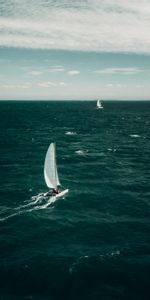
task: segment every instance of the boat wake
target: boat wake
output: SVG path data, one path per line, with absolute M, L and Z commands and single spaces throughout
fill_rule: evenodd
M 0 221 L 2 222 L 9 219 L 22 214 L 34 211 L 34 210 L 38 210 L 45 209 L 51 205 L 51 203 L 53 203 L 58 199 L 54 196 L 53 196 L 49 198 L 45 197 L 43 193 L 42 195 L 41 193 L 37 195 L 32 197 L 27 204 L 22 205 L 11 209 L 12 213 L 10 213 L 10 207 L 9 210 L 9 214 L 7 210 L 6 209 L 4 213 L 3 211 L 3 217 L 1 214 Z

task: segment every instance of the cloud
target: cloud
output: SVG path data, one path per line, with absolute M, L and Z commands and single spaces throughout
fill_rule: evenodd
M 58 85 L 56 83 L 49 81 L 46 82 L 38 83 L 39 88 L 40 87 L 47 88 L 51 86 L 57 87 L 56 86 Z
M 21 67 L 21 71 L 22 70 L 29 74 L 30 75 L 34 76 L 38 76 L 43 74 L 51 72 L 50 73 L 64 72 L 66 71 L 65 68 L 64 68 L 61 66 L 53 66 L 49 68 L 44 68 L 44 67 L 34 70 L 31 69 L 31 66 L 27 66 L 25 67 Z
M 95 73 L 102 74 L 116 74 L 129 75 L 133 75 L 144 71 L 140 69 L 135 67 L 136 68 L 132 68 L 126 67 L 128 68 L 107 68 L 99 70 L 94 71 Z
M 149 0 L 140 1 L 138 0 L 128 0 L 124 1 L 118 0 L 84 0 L 80 1 L 58 0 L 52 1 L 33 0 L 29 2 L 29 0 L 15 1 L 6 0 L 1 3 L 0 34 L 0 46 L 40 49 L 53 49 L 85 51 L 110 52 L 121 52 L 150 53 L 150 41 L 149 37 L 150 19 L 150 4 Z
M 115 87 L 116 88 L 121 88 L 126 86 L 126 84 L 114 83 L 116 84 L 112 83 L 108 83 L 106 86 L 111 88 Z
M 30 83 L 26 83 L 24 84 L 1 84 L 1 88 L 8 89 L 6 90 L 13 89 L 15 90 L 18 89 L 16 90 L 21 89 L 29 89 L 30 87 Z
M 54 87 L 63 86 L 67 86 L 67 83 L 63 82 L 57 82 L 59 83 L 48 81 L 46 82 L 42 82 L 37 84 L 38 86 L 44 88 L 48 88 L 52 86 Z
M 58 83 L 61 85 L 59 86 L 65 86 L 63 87 L 67 86 L 67 83 L 63 82 Z
M 40 71 L 30 71 L 29 74 L 34 76 L 38 76 L 42 74 L 42 72 Z
M 77 70 L 71 70 L 67 72 L 68 74 L 72 76 L 77 75 L 81 72 Z
M 64 68 L 60 66 L 61 67 L 57 66 L 59 67 L 55 66 L 57 67 L 53 67 L 49 69 L 48 70 L 48 71 L 53 73 L 58 72 L 63 72 L 66 70 Z

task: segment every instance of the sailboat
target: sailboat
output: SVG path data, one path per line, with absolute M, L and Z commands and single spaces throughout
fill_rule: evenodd
M 103 106 L 101 101 L 100 100 L 99 98 L 97 101 L 97 108 L 99 109 L 103 109 Z
M 47 186 L 50 190 L 48 192 L 43 195 L 47 197 L 49 196 L 51 197 L 55 197 L 55 199 L 59 198 L 65 195 L 70 190 L 66 189 L 62 191 L 58 191 L 60 190 L 58 189 L 61 185 L 59 180 L 57 168 L 56 161 L 56 147 L 55 143 L 51 143 L 49 146 L 49 147 L 46 154 L 44 166 L 44 174 L 45 182 Z

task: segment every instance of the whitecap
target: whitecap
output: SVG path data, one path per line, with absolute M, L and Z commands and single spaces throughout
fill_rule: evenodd
M 77 135 L 77 133 L 75 132 L 69 131 L 64 134 L 68 135 Z
M 111 149 L 113 148 L 111 148 L 106 149 L 109 151 L 116 152 L 118 150 L 115 148 Z
M 137 138 L 141 136 L 137 134 L 131 134 L 130 137 Z
M 114 251 L 116 252 L 111 252 L 110 254 L 111 256 L 115 256 L 120 255 L 120 251 L 118 250 Z
M 76 150 L 75 153 L 79 155 L 87 155 L 85 154 L 89 151 L 85 150 L 87 151 L 80 150 Z

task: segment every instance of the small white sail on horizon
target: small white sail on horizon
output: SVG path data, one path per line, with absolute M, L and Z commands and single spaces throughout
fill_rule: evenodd
M 103 107 L 102 103 L 100 99 L 98 99 L 97 102 L 97 108 L 99 108 L 103 109 Z
M 51 143 L 47 151 L 44 164 L 44 176 L 47 187 L 53 190 L 55 190 L 57 191 L 59 186 L 61 185 L 59 180 L 57 168 L 56 159 L 56 147 L 55 143 Z M 68 190 L 68 189 L 65 190 L 55 195 L 57 198 L 62 196 L 69 191 Z

